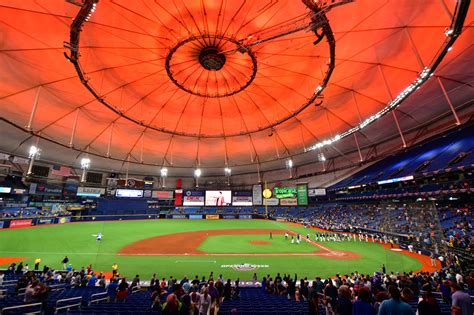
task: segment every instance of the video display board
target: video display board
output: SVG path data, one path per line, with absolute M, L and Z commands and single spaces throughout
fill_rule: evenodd
M 127 198 L 139 198 L 143 197 L 143 190 L 127 189 L 116 189 L 116 197 Z
M 253 204 L 252 191 L 233 191 L 232 196 L 232 205 L 235 206 L 252 206 Z
M 230 190 L 217 190 L 219 191 L 208 190 L 205 194 L 205 205 L 208 206 L 227 206 L 231 205 L 232 201 L 232 194 Z
M 205 198 L 205 192 L 203 191 L 185 190 L 183 193 L 183 206 L 204 206 Z

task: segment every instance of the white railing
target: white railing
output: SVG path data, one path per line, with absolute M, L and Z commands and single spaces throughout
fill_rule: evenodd
M 109 300 L 107 292 L 102 292 L 100 293 L 92 294 L 91 297 L 91 301 L 90 299 L 89 305 L 103 301 Z
M 79 297 L 74 297 L 65 299 L 61 299 L 56 301 L 56 305 L 54 310 L 54 314 L 56 314 L 60 311 L 66 309 L 68 312 L 69 310 L 69 309 L 74 307 L 78 307 L 80 308 L 82 304 L 82 296 L 77 296 Z M 72 303 L 70 304 L 60 306 L 59 305 L 64 303 Z
M 1 308 L 0 314 L 4 314 L 10 311 L 13 311 L 18 312 L 16 311 L 26 308 L 36 307 L 40 308 L 36 311 L 29 311 L 26 313 L 31 314 L 40 314 L 42 309 L 42 303 L 32 303 L 34 304 L 29 304 L 21 305 L 6 307 L 2 309 Z

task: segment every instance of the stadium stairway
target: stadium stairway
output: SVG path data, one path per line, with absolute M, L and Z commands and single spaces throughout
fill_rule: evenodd
M 240 299 L 224 300 L 221 306 L 218 314 L 223 315 L 231 314 L 232 310 L 236 309 L 238 314 L 242 315 L 252 315 L 271 314 L 275 315 L 280 314 L 308 314 L 308 301 L 303 301 L 297 302 L 293 300 L 289 300 L 284 296 L 265 294 L 261 288 L 240 288 Z

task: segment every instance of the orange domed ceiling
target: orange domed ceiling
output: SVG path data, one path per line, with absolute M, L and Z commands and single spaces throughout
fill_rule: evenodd
M 17 153 L 33 135 L 39 135 L 44 141 L 71 148 L 72 155 L 59 161 L 73 164 L 81 151 L 101 157 L 153 165 L 184 167 L 209 167 L 238 166 L 269 162 L 303 154 L 316 144 L 353 130 L 360 132 L 360 143 L 369 143 L 398 132 L 394 124 L 368 133 L 356 129 L 386 107 L 438 58 L 447 41 L 446 31 L 451 27 L 460 1 L 419 0 L 387 1 L 211 0 L 126 1 L 122 0 L 78 1 L 2 1 L 0 7 L 2 39 L 0 43 L 0 63 L 2 80 L 0 99 L 3 119 L 23 132 L 3 141 L 2 150 Z M 469 86 L 474 70 L 466 68 L 464 51 L 472 49 L 471 12 L 466 21 L 465 37 L 455 47 L 457 54 L 445 57 L 453 66 L 445 67 L 447 83 L 457 81 Z M 434 104 L 428 117 L 413 104 L 401 106 L 398 111 L 402 127 L 412 127 L 450 110 L 442 99 Z M 468 99 L 473 93 L 467 88 L 461 98 Z M 49 160 L 55 160 L 54 153 L 45 153 Z

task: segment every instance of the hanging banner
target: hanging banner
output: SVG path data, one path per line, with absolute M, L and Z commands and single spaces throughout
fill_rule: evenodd
M 300 205 L 308 205 L 308 188 L 306 183 L 296 184 L 297 188 L 297 204 Z
M 174 205 L 177 206 L 181 206 L 183 203 L 183 190 L 181 189 L 176 189 L 174 193 L 175 194 L 175 198 Z
M 253 205 L 262 205 L 262 186 L 258 184 L 259 185 L 253 185 L 252 193 Z

